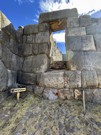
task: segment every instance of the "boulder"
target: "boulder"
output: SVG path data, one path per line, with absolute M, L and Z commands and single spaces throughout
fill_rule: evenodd
M 87 26 L 87 27 L 86 31 L 88 35 L 91 35 L 94 34 L 92 35 L 97 34 L 101 34 L 101 24 L 94 24 Z
M 43 98 L 51 100 L 55 100 L 59 97 L 58 96 L 54 94 L 58 92 L 58 90 L 57 89 L 45 88 L 43 92 Z
M 84 36 L 76 36 L 72 37 L 74 36 L 68 36 L 70 37 L 66 36 L 66 49 L 69 50 L 77 51 L 82 50 L 88 51 L 89 50 L 96 50 L 93 37 L 92 35 L 88 35 Z
M 30 25 L 24 26 L 24 33 L 25 35 L 29 35 L 38 33 L 38 24 L 32 24 Z
M 0 91 L 2 91 L 6 90 L 7 86 L 7 82 L 8 78 L 7 70 L 1 60 L 0 61 Z
M 94 34 L 94 38 L 96 46 L 97 51 L 101 51 L 101 34 Z
M 79 17 L 79 18 L 80 27 L 86 27 L 90 25 L 91 23 L 91 16 L 89 15 L 83 15 Z
M 98 86 L 98 81 L 96 71 L 94 71 L 84 70 L 83 72 L 82 70 L 81 79 L 81 84 L 82 88 L 97 88 Z
M 45 32 L 40 32 L 37 34 L 36 35 L 35 43 L 50 43 L 50 36 L 49 31 Z
M 16 71 L 8 70 L 8 83 L 7 84 L 8 88 L 16 88 L 17 86 L 17 72 Z
M 39 85 L 40 86 L 48 88 L 57 88 L 55 89 L 60 88 L 64 88 L 64 71 L 52 71 L 44 73 L 43 73 L 39 75 L 38 74 L 37 81 L 37 82 Z
M 36 74 L 30 73 L 18 72 L 18 83 L 28 85 L 32 85 L 36 84 L 36 80 L 37 78 Z
M 30 56 L 25 58 L 23 65 L 22 71 L 26 72 L 35 73 L 39 73 L 47 71 L 49 65 L 49 61 L 47 56 L 44 54 L 39 54 L 41 55 L 34 56 Z
M 78 17 L 77 9 L 75 8 L 73 9 L 66 9 L 58 11 L 56 11 L 45 13 L 41 13 L 39 17 L 39 23 L 43 23 L 46 22 L 46 23 L 50 22 L 54 22 L 56 20 L 70 17 Z
M 79 24 L 78 17 L 68 17 L 66 23 L 66 27 L 68 31 L 68 27 L 69 28 L 79 27 Z
M 74 28 L 68 28 L 67 32 L 66 30 L 67 36 L 81 36 L 86 35 L 86 31 L 85 27 L 78 27 Z
M 81 71 L 65 71 L 65 87 L 68 88 L 80 88 L 81 86 Z
M 99 69 L 100 71 L 101 67 L 101 52 L 94 52 L 93 51 L 91 52 L 92 51 L 88 52 L 84 51 L 86 52 L 80 51 L 81 52 L 75 51 L 71 51 L 69 55 L 67 55 L 67 60 L 69 59 L 68 63 L 67 61 L 67 67 L 68 66 L 70 70 L 86 70 L 84 69 L 89 70 L 98 70 Z

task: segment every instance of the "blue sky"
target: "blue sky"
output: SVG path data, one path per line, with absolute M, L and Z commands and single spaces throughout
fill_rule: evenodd
M 38 17 L 40 13 L 44 12 L 48 12 L 62 9 L 73 8 L 77 8 L 79 14 L 89 14 L 95 17 L 101 17 L 101 0 L 95 0 L 97 1 L 89 0 L 0 0 L 0 9 L 7 17 L 12 23 L 17 30 L 18 26 L 24 26 L 30 24 L 34 24 L 38 23 Z M 59 34 L 55 33 L 54 34 L 54 38 L 56 41 L 59 48 L 63 53 L 65 52 L 65 48 L 63 44 L 64 44 L 65 40 L 64 35 L 64 31 L 61 31 Z M 59 37 L 59 36 L 61 36 L 61 42 Z M 100 12 L 100 16 L 99 14 Z

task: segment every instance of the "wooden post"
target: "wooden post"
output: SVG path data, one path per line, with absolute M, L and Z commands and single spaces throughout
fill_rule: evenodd
M 17 92 L 17 100 L 19 101 L 20 96 L 20 92 Z
M 84 115 L 86 111 L 85 102 L 85 91 L 83 89 L 83 103 L 84 113 Z

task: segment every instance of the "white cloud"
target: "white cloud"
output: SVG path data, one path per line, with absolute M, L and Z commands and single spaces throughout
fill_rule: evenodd
M 44 12 L 57 11 L 55 10 L 66 9 L 76 8 L 78 9 L 78 13 L 80 14 L 84 14 L 88 13 L 88 12 L 93 10 L 97 11 L 101 9 L 101 0 L 95 0 L 97 1 L 91 0 L 70 0 L 70 2 L 67 1 L 69 0 L 41 0 L 40 3 L 40 9 Z
M 60 32 L 53 34 L 53 37 L 56 42 L 62 42 L 60 43 L 65 42 L 65 32 L 61 32 L 59 33 Z

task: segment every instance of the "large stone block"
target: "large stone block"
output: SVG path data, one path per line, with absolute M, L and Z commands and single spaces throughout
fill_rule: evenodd
M 91 24 L 91 16 L 89 15 L 82 15 L 84 16 L 80 16 L 79 19 L 80 27 L 85 27 Z
M 38 43 L 50 43 L 50 36 L 49 31 L 47 32 L 41 32 L 36 35 L 36 37 L 35 42 Z
M 49 45 L 46 43 L 41 43 L 43 44 L 39 44 L 39 54 L 47 54 L 49 57 Z
M 68 17 L 67 20 L 66 25 L 67 31 L 69 27 L 70 28 L 71 26 L 71 28 L 75 27 L 79 27 L 79 24 L 78 17 Z
M 38 32 L 38 24 L 33 24 L 25 26 L 24 27 L 24 34 L 28 35 L 33 34 L 39 33 Z
M 95 89 L 93 93 L 94 96 L 93 101 L 95 103 L 100 103 L 101 105 L 101 89 Z
M 67 32 L 66 32 L 68 36 L 81 36 L 86 35 L 86 31 L 85 27 L 78 27 L 76 28 L 68 28 Z
M 98 87 L 101 88 L 101 70 L 97 70 L 96 73 L 97 73 L 98 83 Z
M 8 83 L 7 84 L 8 88 L 16 88 L 17 86 L 17 72 L 16 71 L 8 70 Z
M 94 37 L 95 42 L 97 51 L 101 51 L 101 34 L 95 34 Z
M 67 61 L 68 59 L 67 66 L 68 66 L 70 70 L 86 70 L 84 69 L 91 70 L 98 70 L 99 69 L 100 71 L 101 67 L 101 52 L 87 52 L 79 51 L 81 52 L 75 51 L 76 52 L 70 51 L 70 54 L 69 51 L 66 53 L 70 55 L 67 55 Z
M 38 49 L 39 45 L 37 44 L 33 44 L 32 50 L 34 55 L 37 55 L 39 51 L 39 47 Z
M 58 93 L 59 97 L 59 98 L 64 100 L 65 99 L 73 99 L 74 97 L 74 90 L 69 88 L 70 89 L 66 88 L 63 88 L 65 89 L 59 89 Z
M 29 35 L 28 34 L 27 39 L 26 43 L 32 44 L 30 43 L 35 43 L 35 35 Z
M 39 75 L 38 74 L 37 81 L 39 85 L 40 86 L 50 88 L 64 88 L 64 71 L 51 71 L 49 72 L 43 73 Z
M 1 60 L 0 61 L 0 91 L 6 90 L 7 86 L 7 82 L 8 78 L 7 70 Z
M 81 77 L 81 83 L 82 81 L 81 85 L 82 83 L 82 88 L 97 88 L 98 86 L 98 80 L 97 76 L 96 71 L 94 71 L 84 70 L 83 72 L 82 70 Z
M 37 80 L 36 75 L 37 74 L 30 73 L 18 72 L 18 83 L 24 84 L 27 85 L 32 85 L 36 84 L 36 78 Z
M 101 24 L 93 24 L 89 26 L 88 25 L 86 30 L 87 34 L 91 35 L 89 34 L 101 34 Z
M 19 70 L 19 68 L 21 65 L 21 61 L 20 57 L 19 57 L 11 52 L 9 49 L 4 46 L 2 46 L 2 51 L 3 49 L 2 54 L 2 61 L 3 61 L 5 66 L 6 66 L 7 69 L 11 70 L 15 70 L 15 71 Z
M 48 22 L 52 22 L 56 20 L 70 17 L 78 17 L 77 9 L 75 8 L 73 9 L 68 9 L 57 11 L 56 11 L 45 13 L 40 14 L 39 19 L 39 23 Z
M 19 44 L 18 47 L 20 57 L 21 56 L 27 56 L 32 55 L 32 44 Z
M 49 62 L 48 58 L 45 54 L 41 54 L 41 55 L 34 56 L 30 56 L 26 58 L 25 58 L 22 70 L 25 72 L 28 72 L 39 73 L 47 71 Z
M 81 71 L 65 71 L 65 87 L 68 88 L 77 88 L 81 87 Z
M 5 32 L 1 31 L 0 32 L 0 42 L 4 45 L 10 44 L 9 43 L 9 37 Z M 6 40 L 5 41 L 5 39 L 6 39 Z
M 80 50 L 96 50 L 93 37 L 92 35 L 88 35 L 84 36 L 78 36 L 74 37 L 76 36 L 72 37 L 73 36 L 69 37 L 66 36 L 66 46 L 67 50 L 79 51 Z
M 18 55 L 18 45 L 16 41 L 17 40 L 15 40 L 11 38 L 9 40 L 9 44 L 6 44 L 6 45 L 13 53 Z
M 19 28 L 18 30 L 17 28 L 16 34 L 16 38 L 18 42 L 22 43 L 22 39 L 24 31 L 24 29 L 23 28 Z
M 49 24 L 47 23 L 41 23 L 43 24 L 39 24 L 39 32 L 44 32 L 49 31 Z

